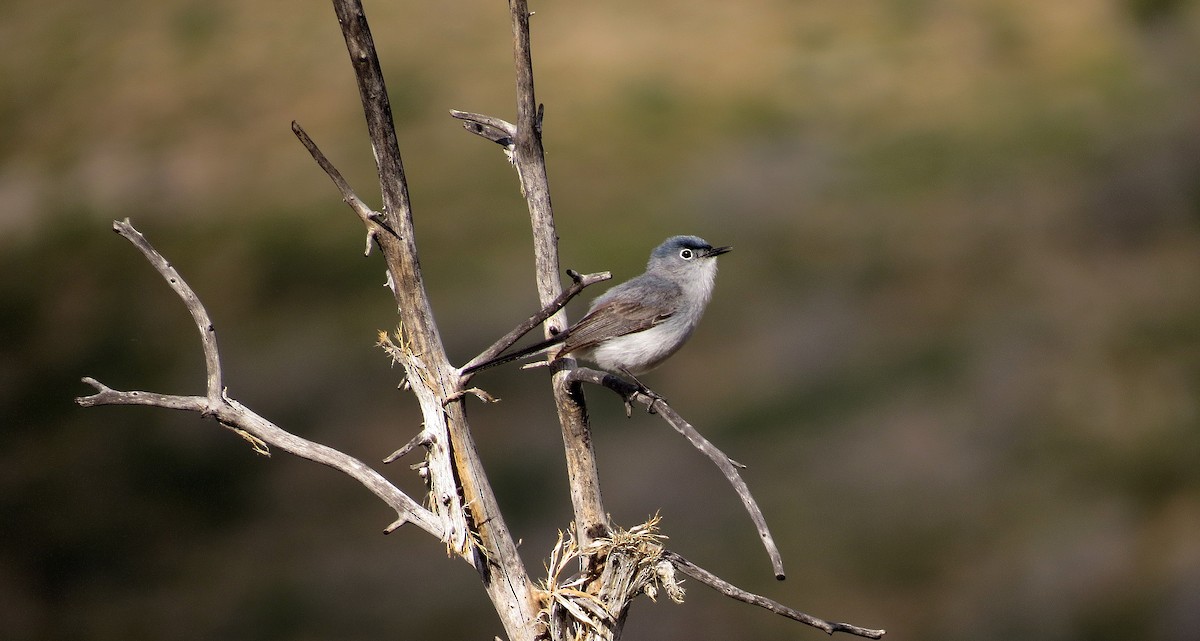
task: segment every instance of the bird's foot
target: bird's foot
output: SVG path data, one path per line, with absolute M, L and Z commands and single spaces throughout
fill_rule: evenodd
M 626 412 L 628 418 L 632 413 L 632 404 L 636 394 L 640 394 L 645 396 L 651 400 L 647 407 L 648 414 L 656 414 L 655 405 L 661 401 L 665 403 L 667 401 L 663 397 L 649 388 L 630 372 L 622 367 L 621 371 L 625 376 L 632 380 L 637 388 L 624 397 Z

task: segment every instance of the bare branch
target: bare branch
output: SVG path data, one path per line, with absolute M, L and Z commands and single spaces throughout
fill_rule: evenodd
M 408 191 L 388 93 L 370 28 L 360 1 L 354 0 L 333 0 L 333 6 L 339 22 L 355 73 L 368 132 L 378 169 L 386 216 L 390 218 L 389 225 L 397 234 L 398 239 L 408 244 L 415 252 L 411 232 L 411 212 Z
M 781 556 L 759 507 L 737 470 L 741 466 L 700 434 L 696 429 L 676 412 L 660 396 L 649 394 L 641 387 L 609 373 L 589 368 L 580 367 L 569 370 L 568 380 L 602 385 L 621 395 L 628 403 L 635 400 L 645 405 L 648 410 L 658 414 L 671 426 L 714 462 L 734 488 L 754 523 L 765 549 L 769 555 L 776 578 L 782 581 L 785 577 Z
M 212 417 L 223 426 L 236 432 L 244 438 L 248 434 L 272 446 L 300 457 L 323 464 L 342 472 L 358 481 L 397 512 L 398 522 L 410 522 L 442 540 L 445 535 L 441 518 L 402 492 L 377 472 L 357 459 L 327 446 L 304 439 L 280 428 L 236 401 L 223 396 L 215 403 L 206 397 L 169 395 L 140 391 L 117 391 L 91 378 L 83 378 L 84 382 L 96 388 L 96 394 L 75 399 L 80 406 L 89 407 L 104 405 L 143 405 L 194 412 L 206 417 Z
M 396 233 L 375 235 L 387 263 L 400 318 L 399 338 L 406 376 L 418 401 L 430 436 L 431 479 L 435 482 L 435 511 L 446 509 L 454 515 L 447 524 L 458 531 L 454 538 L 468 533 L 474 564 L 510 638 L 533 638 L 537 609 L 530 580 L 502 516 L 468 426 L 461 400 L 446 402 L 460 388 L 458 372 L 447 359 L 425 287 L 415 241 L 411 205 L 386 85 L 371 32 L 360 0 L 332 0 L 354 72 L 377 166 L 386 225 Z
M 323 153 L 307 133 L 296 121 L 292 121 L 291 127 L 294 133 L 302 144 L 310 153 L 319 166 L 324 170 L 341 194 L 343 199 L 359 217 L 369 230 L 369 234 L 373 237 L 376 225 L 394 236 L 398 234 L 387 225 L 382 214 L 371 209 L 353 190 L 341 174 Z M 369 253 L 371 245 L 369 241 L 365 253 Z
M 533 233 L 536 281 L 540 300 L 544 306 L 556 298 L 562 289 L 559 273 L 558 241 L 542 141 L 542 109 L 535 96 L 528 0 L 509 0 L 512 29 L 516 83 L 517 134 L 514 140 L 512 160 L 520 181 L 521 191 L 527 201 Z M 600 490 L 599 479 L 584 397 L 577 385 L 564 383 L 566 374 L 560 370 L 552 376 L 552 388 L 561 427 L 578 538 L 581 545 L 587 547 L 595 538 L 609 534 L 611 528 Z M 547 338 L 565 329 L 568 324 L 566 314 L 561 310 L 545 324 Z
M 321 168 L 326 173 L 342 195 L 344 202 L 348 204 L 365 224 L 369 224 L 373 215 L 378 215 L 359 198 L 342 175 L 323 153 L 303 128 L 296 121 L 292 121 L 291 127 L 293 132 Z
M 200 396 L 180 396 L 141 391 L 116 391 L 91 377 L 82 377 L 82 381 L 98 390 L 92 395 L 76 398 L 75 402 L 82 407 L 92 407 L 106 405 L 144 405 L 177 410 L 198 412 L 206 416 L 212 416 L 207 404 L 208 398 Z
M 466 371 L 481 363 L 494 359 L 518 341 L 523 336 L 561 309 L 587 286 L 610 279 L 612 275 L 608 272 L 582 275 L 572 270 L 567 270 L 568 275 L 572 278 L 573 284 L 550 303 L 498 340 L 490 347 L 463 366 L 460 371 Z
M 200 332 L 207 373 L 208 388 L 206 396 L 178 396 L 139 391 L 117 391 L 92 378 L 82 379 L 98 391 L 93 395 L 77 398 L 75 402 L 84 407 L 103 405 L 146 405 L 198 413 L 205 417 L 212 417 L 244 438 L 248 435 L 266 444 L 337 469 L 356 479 L 397 511 L 399 518 L 417 523 L 423 529 L 441 538 L 446 531 L 440 518 L 403 493 L 375 471 L 356 459 L 331 448 L 298 437 L 278 427 L 227 396 L 222 386 L 223 377 L 213 324 L 206 309 L 194 291 L 162 255 L 126 220 L 114 222 L 114 230 L 137 247 L 183 301 Z
M 195 293 L 174 268 L 159 252 L 152 247 L 142 234 L 135 229 L 127 218 L 122 221 L 114 221 L 113 230 L 137 247 L 183 301 L 200 332 L 207 377 L 207 397 L 214 402 L 221 397 L 224 388 L 223 377 L 217 345 L 215 328 L 206 310 Z
M 662 557 L 668 560 L 683 573 L 734 599 L 763 608 L 775 613 L 822 630 L 828 634 L 841 632 L 872 639 L 882 638 L 885 634 L 885 629 L 870 629 L 844 623 L 827 621 L 790 608 L 770 599 L 749 592 L 735 586 L 677 554 L 668 550 L 663 550 Z
M 557 235 L 541 138 L 544 109 L 537 102 L 534 89 L 528 7 L 527 0 L 509 0 L 516 82 L 517 117 L 515 124 L 492 116 L 454 110 L 451 115 L 463 121 L 467 130 L 502 145 L 517 173 L 520 189 L 527 202 L 533 234 L 536 284 L 541 304 L 549 308 L 562 293 L 559 271 Z M 554 373 L 552 387 L 563 435 L 568 474 L 578 539 L 585 548 L 593 539 L 609 534 L 610 527 L 600 491 L 598 474 L 584 399 L 577 386 L 564 384 L 565 371 L 559 370 Z M 566 314 L 561 309 L 545 320 L 545 339 L 564 331 L 568 324 Z

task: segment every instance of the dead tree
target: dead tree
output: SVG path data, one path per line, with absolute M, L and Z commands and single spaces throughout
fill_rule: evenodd
M 500 145 L 514 167 L 529 208 L 534 241 L 537 288 L 543 308 L 462 368 L 449 363 L 432 314 L 419 265 L 408 192 L 387 92 L 368 23 L 359 0 L 334 0 L 333 4 L 354 69 L 378 169 L 382 208 L 374 211 L 355 192 L 297 123 L 292 129 L 367 229 L 367 253 L 377 246 L 383 256 L 399 313 L 398 331 L 381 337 L 380 344 L 404 368 L 406 385 L 420 405 L 424 426 L 409 442 L 385 459 L 385 464 L 418 450 L 425 454 L 417 469 L 429 491 L 423 501 L 411 498 L 366 464 L 335 449 L 292 435 L 229 396 L 223 377 L 214 326 L 201 300 L 177 272 L 127 220 L 114 222 L 114 230 L 138 248 L 184 302 L 199 330 L 207 374 L 205 395 L 185 396 L 112 389 L 92 378 L 82 379 L 97 391 L 75 400 L 81 405 L 144 405 L 195 412 L 238 434 L 263 454 L 274 448 L 333 467 L 359 481 L 397 513 L 385 533 L 411 523 L 439 539 L 449 553 L 474 565 L 510 640 L 619 639 L 630 602 L 640 594 L 683 600 L 677 575 L 684 574 L 729 596 L 824 630 L 879 639 L 885 632 L 819 619 L 736 587 L 665 548 L 655 520 L 625 529 L 610 523 L 602 499 L 581 386 L 586 383 L 602 385 L 621 395 L 629 411 L 636 403 L 659 415 L 714 461 L 734 487 L 757 528 L 777 578 L 784 578 L 781 559 L 763 517 L 738 472 L 739 465 L 710 443 L 663 400 L 614 375 L 582 367 L 567 359 L 551 363 L 551 383 L 562 429 L 575 524 L 550 552 L 548 576 L 535 583 L 521 562 L 478 455 L 463 409 L 470 395 L 488 399 L 485 392 L 470 387 L 465 367 L 497 355 L 540 324 L 548 336 L 567 327 L 563 306 L 588 285 L 608 278 L 607 274 L 580 275 L 569 271 L 573 283 L 564 290 L 560 277 L 557 240 L 542 146 L 542 107 L 535 98 L 526 0 L 510 0 L 516 79 L 517 106 L 515 123 L 485 115 L 452 110 L 468 130 Z

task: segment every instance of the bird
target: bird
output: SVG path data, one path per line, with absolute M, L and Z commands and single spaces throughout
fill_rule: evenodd
M 716 258 L 732 249 L 728 246 L 715 247 L 699 237 L 688 234 L 669 237 L 651 252 L 645 272 L 610 289 L 594 300 L 586 314 L 577 322 L 553 337 L 521 349 L 463 369 L 463 375 L 547 351 L 555 360 L 570 356 L 589 361 L 606 371 L 628 375 L 636 381 L 636 376 L 651 371 L 679 350 L 694 332 L 713 293 L 717 268 Z

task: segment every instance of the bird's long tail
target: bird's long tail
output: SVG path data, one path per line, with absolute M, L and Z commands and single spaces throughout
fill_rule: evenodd
M 559 334 L 516 351 L 500 355 L 490 360 L 470 366 L 462 371 L 463 376 L 533 355 L 544 350 L 549 347 L 562 343 L 566 338 L 567 332 L 560 332 Z

